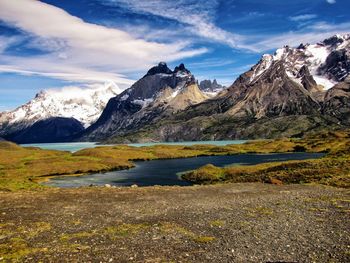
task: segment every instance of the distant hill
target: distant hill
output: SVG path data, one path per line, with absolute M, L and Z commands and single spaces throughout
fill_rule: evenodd
M 41 143 L 60 142 L 69 141 L 72 137 L 78 133 L 83 131 L 85 129 L 80 122 L 73 118 L 54 117 L 43 120 L 39 120 L 32 125 L 22 130 L 6 136 L 6 139 L 18 143 Z

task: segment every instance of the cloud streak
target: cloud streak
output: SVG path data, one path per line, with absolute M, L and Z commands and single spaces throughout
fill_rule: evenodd
M 345 34 L 350 32 L 350 22 L 348 22 L 337 24 L 332 24 L 324 22 L 317 22 L 307 26 L 303 29 L 299 31 L 292 31 L 285 33 L 268 36 L 260 36 L 252 37 L 250 41 L 253 41 L 246 44 L 251 46 L 250 48 L 260 52 L 279 48 L 285 46 L 283 45 L 296 46 L 302 43 L 316 43 L 336 34 Z
M 211 41 L 213 41 L 225 44 L 233 48 L 246 48 L 240 44 L 244 38 L 242 35 L 231 33 L 215 25 L 213 21 L 215 17 L 215 11 L 218 4 L 217 0 L 198 1 L 192 0 L 165 1 L 157 0 L 149 0 L 145 1 L 133 0 L 102 0 L 102 3 L 109 5 L 116 5 L 125 7 L 135 13 L 140 13 L 149 14 L 177 21 L 179 23 L 186 25 L 185 29 L 189 30 L 193 34 Z
M 296 21 L 297 22 L 301 21 L 310 20 L 318 17 L 317 16 L 316 14 L 304 14 L 302 15 L 292 16 L 288 18 L 292 21 Z
M 0 19 L 9 25 L 25 31 L 32 40 L 29 45 L 45 51 L 45 54 L 31 57 L 17 56 L 1 56 L 2 65 L 1 70 L 27 74 L 36 74 L 83 82 L 88 81 L 99 81 L 105 77 L 118 83 L 127 81 L 122 75 L 104 72 L 113 72 L 124 73 L 140 71 L 159 61 L 172 61 L 202 54 L 208 51 L 204 48 L 188 49 L 188 42 L 180 41 L 173 43 L 159 43 L 136 38 L 125 31 L 86 22 L 79 18 L 71 15 L 60 8 L 34 0 L 0 0 Z M 5 50 L 11 42 L 7 39 L 0 39 L 0 52 Z

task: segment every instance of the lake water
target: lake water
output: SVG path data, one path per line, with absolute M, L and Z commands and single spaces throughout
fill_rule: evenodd
M 176 159 L 156 160 L 140 162 L 135 162 L 136 167 L 127 170 L 115 171 L 104 173 L 100 173 L 81 176 L 62 176 L 53 178 L 43 184 L 47 185 L 65 188 L 94 185 L 101 186 L 107 184 L 118 186 L 129 186 L 135 184 L 139 186 L 166 185 L 176 185 L 185 186 L 191 184 L 180 179 L 180 173 L 195 169 L 210 163 L 216 166 L 222 167 L 230 165 L 252 165 L 267 162 L 294 160 L 301 160 L 319 158 L 324 154 L 310 153 L 283 153 L 281 154 L 247 154 L 224 156 L 210 156 Z
M 23 144 L 20 146 L 27 147 L 38 147 L 43 149 L 54 150 L 68 151 L 73 152 L 88 148 L 93 148 L 99 146 L 107 146 L 105 145 L 98 145 L 94 142 L 71 142 L 67 143 L 49 143 L 27 144 Z M 218 146 L 223 146 L 231 144 L 241 144 L 247 141 L 243 140 L 229 140 L 227 141 L 201 141 L 179 142 L 172 142 L 150 143 L 132 143 L 126 145 L 137 147 L 147 146 L 160 145 L 182 145 L 186 146 L 193 145 L 199 145 L 210 144 Z

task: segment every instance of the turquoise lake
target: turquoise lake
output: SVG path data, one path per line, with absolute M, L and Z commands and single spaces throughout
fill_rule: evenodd
M 68 151 L 73 152 L 88 148 L 93 148 L 99 146 L 104 146 L 98 144 L 94 142 L 70 142 L 68 143 L 50 143 L 28 144 L 23 144 L 20 146 L 27 147 L 38 147 L 44 149 L 55 150 Z M 147 146 L 160 145 L 182 145 L 186 146 L 195 145 L 200 145 L 209 144 L 219 146 L 223 146 L 231 144 L 241 144 L 247 141 L 243 140 L 227 140 L 225 141 L 201 141 L 179 142 L 164 142 L 158 143 L 160 142 L 152 143 L 132 143 L 126 145 L 137 147 Z

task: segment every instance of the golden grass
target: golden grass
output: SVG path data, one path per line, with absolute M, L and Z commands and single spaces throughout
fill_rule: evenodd
M 134 166 L 133 161 L 138 160 L 147 160 L 216 155 L 227 155 L 249 153 L 270 153 L 303 151 L 312 152 L 328 152 L 327 158 L 320 160 L 265 164 L 255 166 L 220 168 L 212 166 L 207 166 L 184 176 L 188 180 L 201 183 L 207 183 L 221 181 L 250 181 L 255 180 L 271 182 L 271 178 L 290 183 L 299 182 L 300 172 L 307 177 L 305 182 L 314 181 L 321 181 L 327 184 L 339 186 L 347 186 L 349 182 L 349 170 L 350 140 L 349 132 L 329 132 L 301 139 L 286 139 L 251 141 L 244 144 L 223 146 L 205 145 L 184 146 L 174 145 L 160 145 L 140 148 L 123 145 L 115 146 L 98 147 L 91 149 L 85 149 L 74 153 L 51 150 L 44 150 L 37 148 L 24 148 L 9 142 L 0 142 L 0 190 L 12 191 L 26 189 L 41 189 L 45 187 L 37 183 L 51 176 L 64 175 L 83 174 L 130 168 Z
M 350 188 L 350 140 L 349 133 L 342 132 L 323 134 L 303 139 L 292 139 L 287 143 L 281 143 L 281 141 L 275 141 L 276 144 L 284 147 L 293 147 L 293 149 L 304 149 L 310 152 L 329 152 L 324 158 L 312 160 L 267 163 L 250 166 L 238 166 L 221 168 L 210 165 L 203 166 L 196 170 L 183 174 L 182 177 L 187 180 L 196 183 L 205 184 L 219 182 L 258 182 L 278 184 L 301 183 L 316 183 L 346 188 Z M 249 142 L 259 149 L 265 142 Z M 273 149 L 273 144 L 267 144 L 269 150 Z

